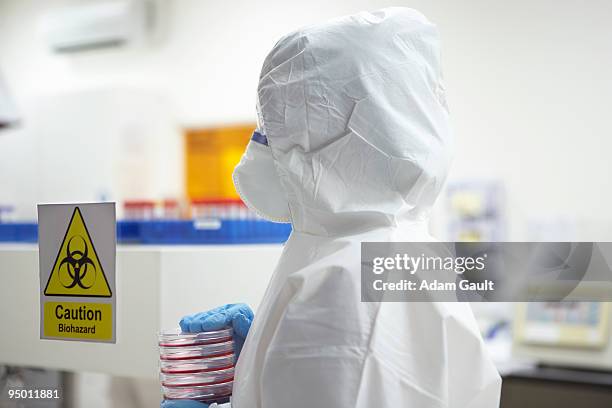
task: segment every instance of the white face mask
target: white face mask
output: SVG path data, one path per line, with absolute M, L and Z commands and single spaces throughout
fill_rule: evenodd
M 273 156 L 266 137 L 259 130 L 255 130 L 252 137 L 240 162 L 236 167 L 233 174 L 233 182 L 241 198 L 248 207 L 264 219 L 274 222 L 289 223 L 290 219 L 289 207 L 276 170 Z

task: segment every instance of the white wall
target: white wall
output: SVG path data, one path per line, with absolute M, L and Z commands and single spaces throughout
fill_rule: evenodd
M 608 152 L 612 147 L 612 123 L 607 112 L 612 104 L 612 81 L 608 78 L 612 62 L 612 27 L 609 23 L 612 5 L 608 0 L 577 1 L 530 0 L 423 0 L 386 2 L 377 0 L 243 1 L 164 0 L 167 35 L 152 46 L 84 53 L 70 56 L 51 55 L 37 29 L 37 18 L 48 10 L 72 1 L 3 0 L 0 4 L 0 66 L 12 87 L 27 122 L 29 109 L 40 96 L 75 90 L 110 87 L 146 89 L 164 95 L 174 105 L 173 114 L 180 125 L 209 124 L 254 120 L 254 97 L 259 68 L 266 53 L 280 35 L 298 26 L 363 9 L 373 9 L 389 4 L 404 4 L 421 10 L 439 25 L 443 37 L 445 72 L 450 104 L 458 140 L 457 157 L 451 178 L 460 180 L 467 177 L 498 178 L 507 186 L 511 239 L 525 239 L 526 220 L 548 218 L 577 220 L 578 239 L 610 239 L 612 198 Z M 36 199 L 38 178 L 31 162 L 36 144 L 31 134 L 0 135 L 0 202 L 11 199 L 23 203 Z

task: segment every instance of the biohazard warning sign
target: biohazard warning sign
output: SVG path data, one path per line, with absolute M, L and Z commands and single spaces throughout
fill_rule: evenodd
M 116 301 L 115 288 L 116 228 L 114 203 L 101 203 L 97 204 L 51 204 L 38 206 L 39 220 L 39 257 L 41 292 L 41 338 L 110 342 L 115 342 L 115 309 Z
M 73 296 L 96 297 L 109 297 L 113 295 L 96 252 L 95 247 L 84 221 L 79 207 L 75 207 L 48 281 L 44 292 L 45 296 Z

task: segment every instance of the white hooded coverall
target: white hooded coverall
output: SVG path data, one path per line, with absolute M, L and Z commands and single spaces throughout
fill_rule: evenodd
M 423 15 L 411 9 L 393 8 L 370 13 L 361 13 L 301 29 L 282 38 L 265 59 L 258 88 L 259 131 L 267 136 L 269 146 L 251 141 L 233 177 L 244 202 L 266 219 L 292 223 L 293 230 L 258 311 L 237 365 L 232 402 L 233 408 L 359 408 L 382 407 L 440 408 L 496 408 L 499 404 L 501 379 L 486 352 L 470 307 L 464 303 L 367 303 L 360 300 L 360 245 L 368 241 L 430 241 L 426 218 L 446 176 L 453 143 L 441 80 L 438 30 Z

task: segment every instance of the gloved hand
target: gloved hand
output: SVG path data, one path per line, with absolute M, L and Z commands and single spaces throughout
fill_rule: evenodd
M 190 400 L 164 400 L 161 404 L 160 408 L 208 408 L 210 404 L 203 403 L 198 401 Z
M 237 304 L 228 304 L 208 311 L 186 316 L 181 319 L 180 324 L 181 330 L 185 332 L 198 332 L 219 330 L 226 327 L 233 327 L 234 332 L 235 354 L 237 360 L 253 320 L 254 316 L 253 312 L 249 306 L 243 303 Z

